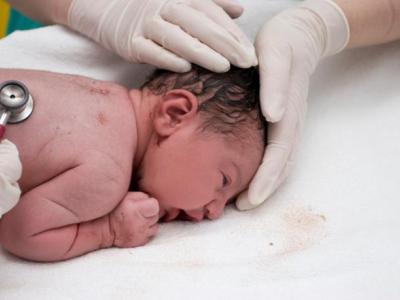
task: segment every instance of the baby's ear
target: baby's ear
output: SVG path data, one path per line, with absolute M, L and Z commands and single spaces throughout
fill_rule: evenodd
M 154 126 L 158 134 L 165 137 L 170 135 L 184 125 L 195 119 L 196 115 L 197 115 L 198 103 L 197 97 L 189 91 L 181 89 L 169 90 L 165 95 L 163 95 L 161 100 L 155 111 Z

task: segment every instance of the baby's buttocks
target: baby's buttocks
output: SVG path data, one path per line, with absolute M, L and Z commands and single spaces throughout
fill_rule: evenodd
M 86 153 L 93 151 L 99 151 L 112 157 L 118 164 L 126 165 L 126 171 L 130 176 L 134 145 L 136 138 L 135 115 L 127 89 L 116 84 L 94 80 L 89 78 L 47 72 L 18 70 L 9 72 L 8 77 L 18 80 L 26 84 L 34 99 L 34 112 L 28 120 L 20 124 L 7 126 L 7 137 L 17 145 L 23 166 L 23 175 L 20 182 L 23 191 L 27 190 L 44 182 L 81 162 Z

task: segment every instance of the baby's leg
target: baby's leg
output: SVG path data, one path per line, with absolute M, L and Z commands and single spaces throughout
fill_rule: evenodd
M 116 207 L 126 193 L 127 187 L 121 183 L 127 181 L 113 163 L 106 157 L 93 154 L 90 159 L 24 194 L 17 206 L 3 217 L 0 227 L 0 242 L 5 249 L 17 255 L 28 259 L 46 261 L 60 260 L 82 254 L 103 247 L 109 231 L 108 217 L 104 217 Z M 82 234 L 86 235 L 87 239 L 78 239 L 77 237 Z M 76 241 L 81 243 L 76 250 Z

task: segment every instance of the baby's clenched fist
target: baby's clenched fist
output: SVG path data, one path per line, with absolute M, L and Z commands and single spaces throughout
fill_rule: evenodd
M 157 223 L 159 218 L 159 204 L 157 200 L 148 196 L 147 194 L 140 192 L 128 192 L 124 199 L 121 202 L 110 214 L 110 222 L 111 230 L 114 236 L 114 240 L 113 245 L 117 247 L 134 247 L 144 245 L 156 234 L 158 227 Z

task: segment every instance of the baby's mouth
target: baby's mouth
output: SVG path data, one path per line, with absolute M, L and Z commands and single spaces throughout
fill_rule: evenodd
M 197 222 L 201 221 L 204 217 L 205 216 L 195 216 L 188 213 L 183 210 L 177 209 L 173 209 L 167 212 L 166 212 L 162 219 L 162 221 L 168 222 L 176 219 L 179 220 L 195 222 Z
M 204 213 L 198 214 L 193 214 L 189 212 L 184 212 L 184 214 L 183 218 L 186 218 L 184 219 L 190 221 L 195 222 L 199 222 L 203 220 L 204 218 Z
M 176 219 L 180 212 L 180 210 L 178 209 L 172 209 L 169 211 L 165 211 L 164 209 L 164 215 L 162 217 L 162 221 L 167 222 L 171 221 L 175 219 Z
M 166 216 L 167 212 L 159 203 L 159 220 L 160 220 L 164 217 Z

